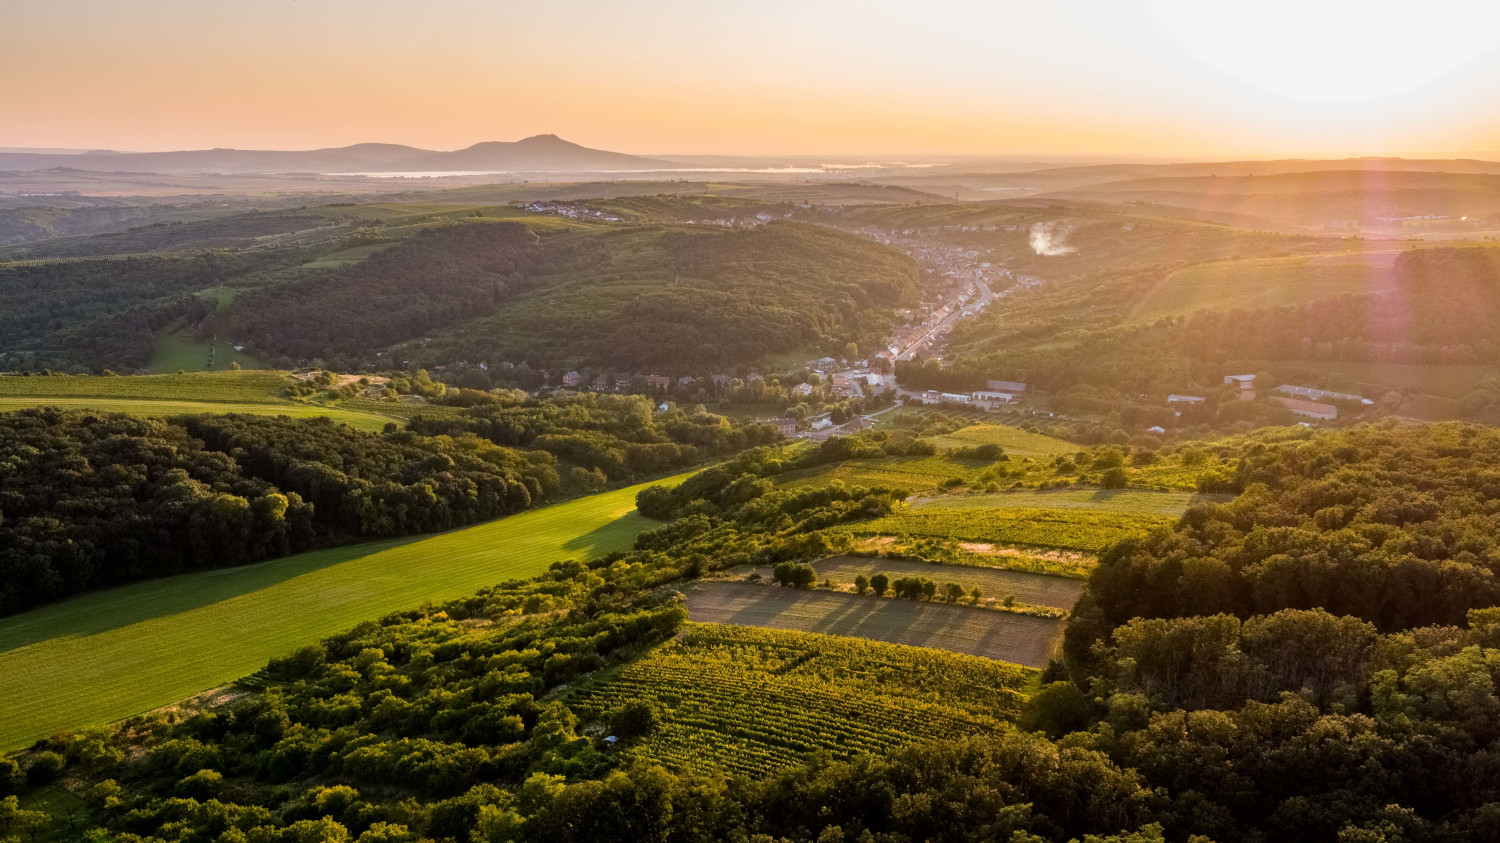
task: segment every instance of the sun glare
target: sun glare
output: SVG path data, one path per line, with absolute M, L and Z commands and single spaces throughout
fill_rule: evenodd
M 1197 58 L 1258 88 L 1299 101 L 1314 103 L 1354 103 L 1411 91 L 1451 73 L 1500 44 L 1500 3 L 1445 0 L 1418 5 L 1386 2 L 1306 2 L 1302 0 L 1274 0 L 1253 4 L 1206 3 L 1199 0 L 1152 0 L 1153 13 L 1165 29 Z

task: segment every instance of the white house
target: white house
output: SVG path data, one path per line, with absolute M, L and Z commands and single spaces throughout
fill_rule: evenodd
M 1319 402 L 1327 400 L 1335 400 L 1361 403 L 1367 405 L 1374 404 L 1372 400 L 1359 395 L 1315 388 L 1285 384 L 1276 387 L 1276 391 L 1290 396 L 1304 398 L 1310 401 Z
M 1187 395 L 1171 394 L 1167 397 L 1167 403 L 1187 403 L 1192 404 L 1201 403 L 1207 400 L 1203 397 Z
M 944 392 L 940 394 L 940 401 L 959 403 L 968 403 L 972 400 L 970 395 Z
M 988 390 L 980 390 L 972 393 L 973 400 L 982 401 L 1004 403 L 1009 403 L 1016 399 L 1014 394 L 1008 392 Z
M 1255 375 L 1251 374 L 1243 375 L 1226 375 L 1223 380 L 1224 385 L 1234 385 L 1243 390 L 1248 390 L 1254 388 Z

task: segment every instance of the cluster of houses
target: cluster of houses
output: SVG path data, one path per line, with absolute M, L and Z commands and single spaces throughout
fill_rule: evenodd
M 561 379 L 561 386 L 568 389 L 587 389 L 597 392 L 621 392 L 628 391 L 637 376 L 625 374 L 598 374 L 585 385 L 581 374 L 576 370 L 565 373 Z M 699 379 L 691 376 L 683 376 L 675 378 L 654 374 L 644 376 L 645 385 L 650 390 L 656 392 L 665 392 L 675 387 L 680 388 L 690 387 L 698 383 Z M 708 377 L 714 385 L 721 388 L 728 386 L 735 380 L 735 376 L 725 373 L 717 373 Z M 750 373 L 744 377 L 745 383 L 754 383 L 764 379 L 757 373 Z
M 1272 390 L 1274 394 L 1269 397 L 1297 415 L 1322 420 L 1335 420 L 1338 416 L 1339 406 L 1325 402 L 1334 401 L 1351 404 L 1372 405 L 1374 401 L 1361 395 L 1312 387 L 1289 384 L 1281 384 Z M 1256 376 L 1252 374 L 1224 375 L 1222 384 L 1235 388 L 1241 401 L 1254 399 Z M 1167 398 L 1168 404 L 1197 404 L 1206 401 L 1206 397 L 1171 393 Z
M 923 403 L 929 405 L 947 403 L 976 405 L 991 409 L 1010 404 L 1018 400 L 1028 388 L 1026 383 L 998 380 L 989 380 L 986 384 L 986 388 L 967 393 L 954 393 L 935 390 L 927 390 L 917 394 L 917 398 Z
M 521 209 L 536 213 L 556 214 L 571 219 L 586 219 L 604 221 L 620 221 L 619 217 L 581 205 L 572 203 L 545 201 L 538 201 L 520 204 Z
M 802 431 L 802 422 L 794 418 L 776 418 L 762 422 L 772 425 L 784 436 L 790 438 L 804 438 L 814 441 L 824 441 L 831 438 L 847 435 L 872 428 L 874 423 L 861 415 L 841 425 L 835 425 L 830 418 L 824 416 L 810 420 L 807 424 L 808 430 Z

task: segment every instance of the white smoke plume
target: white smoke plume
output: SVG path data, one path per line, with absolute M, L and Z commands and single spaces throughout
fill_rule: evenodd
M 1059 220 L 1035 223 L 1030 227 L 1029 236 L 1030 245 L 1036 254 L 1043 256 L 1058 256 L 1076 253 L 1076 248 L 1065 243 L 1066 238 L 1073 228 L 1070 222 Z

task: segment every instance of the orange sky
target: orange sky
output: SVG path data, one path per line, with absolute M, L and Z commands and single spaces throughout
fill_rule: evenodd
M 171 149 L 223 146 L 292 149 L 380 141 L 443 149 L 550 132 L 586 145 L 644 154 L 1107 154 L 1173 156 L 1500 153 L 1500 4 L 1429 0 L 1416 15 L 1409 4 L 1265 0 L 1252 4 L 1179 0 L 1031 2 L 620 2 L 475 0 L 46 0 L 0 0 L 0 146 Z

